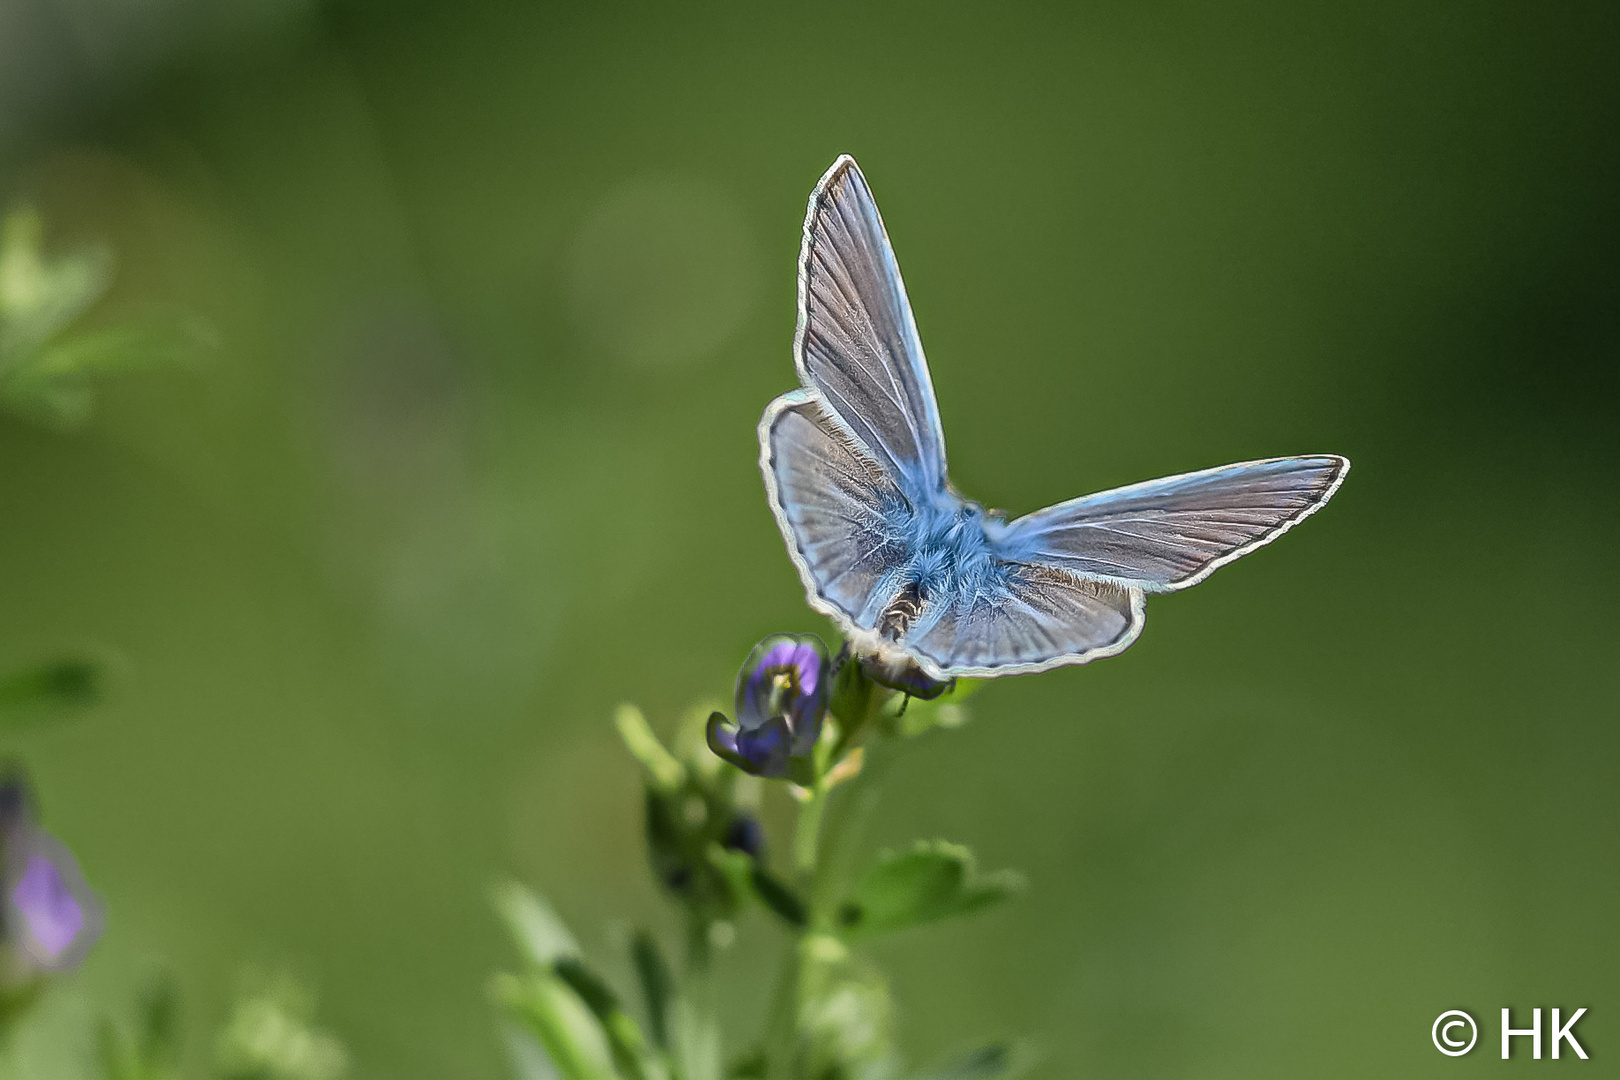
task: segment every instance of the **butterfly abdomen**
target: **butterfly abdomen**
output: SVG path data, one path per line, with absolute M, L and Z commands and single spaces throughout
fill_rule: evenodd
M 906 583 L 880 614 L 876 624 L 877 633 L 890 641 L 899 642 L 921 613 L 925 600 L 920 584 L 915 581 Z

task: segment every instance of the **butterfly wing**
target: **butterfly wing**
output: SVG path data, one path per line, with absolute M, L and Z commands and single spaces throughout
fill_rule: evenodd
M 801 380 L 820 395 L 831 414 L 913 499 L 926 499 L 943 490 L 946 476 L 944 443 L 930 376 L 898 266 L 870 189 L 853 159 L 845 155 L 834 163 L 812 193 L 805 222 L 799 269 L 799 313 L 794 353 Z
M 927 611 L 903 638 L 902 647 L 938 670 L 928 672 L 935 678 L 1023 674 L 1115 655 L 1133 643 L 1143 626 L 1143 594 L 1140 588 L 1109 581 L 1086 579 L 1039 563 L 996 563 L 981 579 L 931 599 Z
M 1332 456 L 1275 459 L 1207 470 L 1071 500 L 1005 525 L 987 520 L 981 544 L 935 559 L 923 534 L 958 501 L 947 485 L 944 446 L 931 381 L 895 259 L 869 188 L 852 159 L 840 157 L 811 196 L 801 253 L 795 359 L 804 388 L 774 400 L 760 423 L 761 462 L 772 507 L 813 608 L 833 618 L 861 650 L 913 660 L 932 678 L 1027 673 L 1112 655 L 1132 644 L 1142 628 L 1144 593 L 1181 589 L 1281 534 L 1325 503 L 1341 483 L 1349 462 Z
M 816 394 L 802 390 L 781 396 L 770 404 L 760 425 L 761 464 L 771 505 L 812 607 L 839 622 L 847 634 L 873 626 L 877 607 L 894 589 L 882 587 L 907 561 L 905 543 L 912 505 L 891 474 L 853 441 Z
M 1071 500 L 1015 520 L 993 538 L 997 549 L 1010 559 L 1029 561 L 1085 578 L 1120 581 L 1152 593 L 1175 591 L 1200 582 L 1223 565 L 1270 542 L 1323 506 L 1338 488 L 1349 468 L 1349 460 L 1331 454 L 1270 459 L 1230 465 L 1141 483 Z

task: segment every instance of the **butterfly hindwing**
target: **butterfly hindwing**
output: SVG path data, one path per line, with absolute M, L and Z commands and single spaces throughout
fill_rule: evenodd
M 946 676 L 1003 675 L 1078 663 L 1118 653 L 1135 641 L 1143 625 L 1142 591 L 1112 582 L 1082 579 L 1064 571 L 1034 564 L 1004 563 L 972 590 L 930 598 L 928 609 L 902 641 L 905 648 L 929 661 Z
M 812 606 L 855 627 L 882 580 L 903 565 L 906 555 L 903 539 L 910 514 L 910 503 L 888 472 L 858 447 L 813 394 L 800 390 L 774 400 L 761 423 L 762 467 L 778 522 L 805 583 Z

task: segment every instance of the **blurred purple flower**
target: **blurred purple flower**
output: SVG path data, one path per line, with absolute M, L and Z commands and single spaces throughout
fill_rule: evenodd
M 739 675 L 736 693 L 737 723 L 731 726 L 719 712 L 711 716 L 708 728 L 709 746 L 720 756 L 754 775 L 777 777 L 805 770 L 821 729 L 830 690 L 829 663 L 825 647 L 817 637 L 780 635 L 765 639 L 755 647 Z
M 0 887 L 6 943 L 22 954 L 32 968 L 49 973 L 76 967 L 101 934 L 105 911 L 86 883 L 74 857 L 67 848 L 34 822 L 27 784 L 15 775 L 0 783 Z
M 34 853 L 28 856 L 26 868 L 12 891 L 12 900 L 17 910 L 23 914 L 28 936 L 39 945 L 45 959 L 53 962 L 68 949 L 85 925 L 84 912 L 57 866 L 42 854 Z

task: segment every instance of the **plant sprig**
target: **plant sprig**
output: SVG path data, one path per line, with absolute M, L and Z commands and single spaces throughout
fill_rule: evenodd
M 859 870 L 853 855 L 888 764 L 912 739 L 965 722 L 969 682 L 938 688 L 927 701 L 875 682 L 847 655 L 832 662 L 816 639 L 779 636 L 760 643 L 739 675 L 735 720 L 707 708 L 690 711 L 667 746 L 633 705 L 620 706 L 614 723 L 642 774 L 649 862 L 655 876 L 686 918 L 686 949 L 678 975 L 649 930 L 631 935 L 630 960 L 640 986 L 640 1018 L 592 967 L 558 916 L 538 895 L 512 882 L 496 888 L 495 905 L 524 958 L 521 972 L 496 977 L 491 995 L 526 1043 L 525 1060 L 540 1060 L 561 1080 L 989 1080 L 1019 1073 L 1030 1058 L 1022 1043 L 990 1042 L 922 1072 L 907 1071 L 892 1035 L 893 1004 L 885 977 L 861 950 L 873 939 L 987 909 L 1021 892 L 1023 879 L 1008 871 L 981 874 L 969 849 L 943 840 L 921 841 L 901 852 L 883 852 Z M 709 988 L 711 949 L 729 939 L 734 920 L 756 906 L 772 915 L 786 939 L 766 1031 L 725 1057 Z M 797 808 L 787 868 L 772 865 L 758 814 L 761 784 L 780 784 Z

